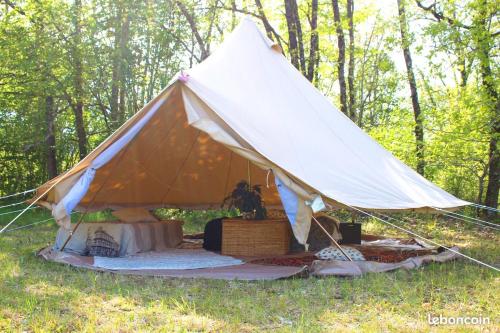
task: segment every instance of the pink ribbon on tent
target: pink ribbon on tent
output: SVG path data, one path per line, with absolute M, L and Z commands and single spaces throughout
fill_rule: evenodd
M 189 78 L 189 74 L 187 74 L 183 72 L 182 71 L 178 78 L 181 82 L 185 83 L 187 82 Z

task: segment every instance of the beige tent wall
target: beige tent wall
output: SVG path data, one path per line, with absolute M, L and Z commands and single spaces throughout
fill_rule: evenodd
M 45 200 L 38 202 L 44 206 L 50 206 L 50 203 L 59 202 L 69 190 L 76 182 L 85 170 L 97 156 L 116 141 L 141 119 L 151 108 L 155 104 L 162 99 L 168 98 L 173 90 L 171 86 L 168 86 L 153 99 L 149 102 L 138 112 L 129 119 L 118 129 L 83 159 L 69 170 L 48 181 L 39 187 L 37 189 L 35 197 L 31 200 L 35 200 L 43 195 Z M 42 194 L 49 190 L 47 195 Z
M 120 152 L 106 165 L 98 170 L 88 192 L 79 205 L 80 209 L 94 210 L 109 207 L 115 208 L 136 206 L 151 207 L 169 206 L 188 208 L 219 208 L 224 199 L 240 180 L 248 180 L 249 176 L 252 184 L 262 184 L 264 202 L 269 207 L 282 206 L 271 174 L 269 178 L 270 188 L 266 187 L 267 171 L 256 166 L 209 137 L 209 135 L 189 125 L 186 116 L 179 88 L 174 85 L 165 103 L 131 143 Z

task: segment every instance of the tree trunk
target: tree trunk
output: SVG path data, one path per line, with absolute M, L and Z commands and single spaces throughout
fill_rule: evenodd
M 116 9 L 116 18 L 114 36 L 113 62 L 112 75 L 111 90 L 110 113 L 110 121 L 112 130 L 118 129 L 119 125 L 119 100 L 120 74 L 121 67 L 120 50 L 121 35 L 122 25 L 122 8 L 120 7 Z M 121 5 L 117 3 L 117 7 Z
M 87 139 L 83 115 L 84 104 L 83 101 L 83 73 L 82 58 L 80 50 L 81 44 L 81 26 L 80 22 L 81 14 L 81 0 L 75 0 L 74 5 L 74 25 L 75 31 L 73 43 L 74 43 L 73 47 L 74 69 L 75 72 L 74 77 L 74 84 L 76 105 L 73 108 L 75 119 L 75 125 L 78 142 L 79 154 L 79 158 L 82 159 L 87 155 Z
M 354 121 L 356 121 L 356 103 L 355 98 L 354 75 L 355 66 L 354 49 L 354 25 L 353 21 L 354 5 L 354 0 L 347 0 L 347 13 L 349 28 L 349 52 L 348 75 L 348 82 L 349 100 L 348 107 L 349 117 Z
M 47 96 L 45 99 L 45 109 L 46 131 L 46 147 L 47 145 L 46 158 L 48 178 L 51 179 L 57 176 L 57 162 L 56 151 L 55 124 L 55 118 L 56 116 L 54 106 L 54 101 L 52 96 Z
M 489 146 L 489 157 L 488 182 L 484 204 L 490 207 L 497 208 L 500 188 L 500 153 L 499 148 L 500 126 L 500 100 L 495 85 L 495 78 L 492 72 L 490 61 L 490 52 L 491 44 L 489 36 L 487 37 L 483 35 L 476 44 L 479 52 L 480 68 L 482 85 L 488 97 L 487 102 L 492 111 L 491 128 L 491 134 Z M 493 216 L 497 215 L 496 212 L 489 211 L 487 215 Z
M 405 13 L 404 0 L 397 0 L 398 5 L 401 39 L 401 43 L 403 51 L 407 72 L 408 83 L 409 83 L 411 94 L 411 98 L 414 114 L 415 122 L 415 126 L 414 130 L 416 142 L 417 168 L 417 172 L 422 175 L 424 175 L 425 164 L 424 155 L 424 133 L 422 117 L 419 101 L 417 88 L 409 45 L 406 17 Z
M 274 40 L 280 47 L 283 51 L 283 48 L 279 37 L 276 33 L 275 31 L 270 24 L 265 14 L 263 6 L 260 0 L 255 0 L 255 4 L 258 10 L 259 15 L 264 26 L 268 37 L 272 40 Z
M 316 64 L 317 66 L 317 60 L 319 49 L 319 38 L 317 28 L 318 6 L 318 0 L 312 0 L 311 7 L 311 19 L 310 24 L 311 30 L 309 59 L 307 73 L 307 77 L 310 82 L 314 82 L 316 74 L 315 73 L 317 69 Z
M 123 24 L 121 29 L 120 44 L 120 75 L 119 79 L 120 83 L 119 104 L 118 124 L 121 125 L 125 121 L 126 113 L 126 76 L 127 70 L 128 48 L 127 50 L 129 35 L 130 17 L 128 13 L 126 13 L 125 20 Z
M 342 27 L 338 0 L 332 0 L 332 4 L 337 37 L 338 43 L 338 74 L 340 89 L 340 96 L 341 110 L 344 114 L 348 115 L 347 105 L 347 101 L 346 86 L 344 68 L 345 70 L 345 42 L 344 33 Z
M 231 0 L 231 30 L 235 30 L 234 29 L 236 25 L 236 2 L 235 0 Z
M 294 12 L 293 5 L 294 0 L 285 0 L 285 16 L 287 24 L 289 41 L 288 49 L 290 54 L 291 62 L 299 71 L 301 70 L 299 58 L 299 53 L 297 37 L 297 30 Z
M 306 75 L 306 70 L 307 72 L 305 57 L 303 38 L 302 30 L 298 8 L 297 1 L 295 0 L 287 0 L 291 2 L 292 7 L 292 11 L 295 23 L 295 27 L 297 32 L 297 40 L 299 51 L 299 61 L 303 75 Z
M 180 1 L 176 1 L 176 3 L 182 13 L 188 22 L 200 49 L 201 53 L 201 60 L 202 60 L 206 59 L 209 55 L 209 53 L 206 46 L 204 41 L 199 32 L 198 28 L 197 28 L 195 19 L 191 13 L 188 10 L 184 4 Z

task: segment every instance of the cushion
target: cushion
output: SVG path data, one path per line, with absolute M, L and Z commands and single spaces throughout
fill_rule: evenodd
M 320 260 L 339 260 L 346 261 L 348 260 L 344 255 L 338 248 L 334 247 L 327 247 L 315 254 Z M 363 254 L 358 250 L 354 248 L 346 246 L 342 246 L 343 251 L 354 261 L 365 261 Z
M 120 209 L 111 213 L 121 221 L 131 223 L 136 222 L 156 222 L 159 220 L 154 216 L 147 210 L 143 208 L 128 208 L 124 209 Z
M 326 235 L 324 231 L 319 227 L 315 221 L 311 221 L 311 225 L 307 241 L 309 245 L 309 251 L 320 251 L 320 250 L 333 245 L 330 238 Z M 338 230 L 338 226 L 336 221 L 330 217 L 322 214 L 317 216 L 318 221 L 328 232 L 337 241 L 342 238 Z M 304 246 L 298 243 L 298 241 L 292 236 L 291 251 L 294 252 L 300 252 L 304 251 Z
M 98 228 L 92 238 L 89 236 L 86 243 L 86 251 L 89 256 L 115 257 L 118 257 L 119 251 L 120 246 L 114 239 L 111 235 L 104 231 L 103 228 Z

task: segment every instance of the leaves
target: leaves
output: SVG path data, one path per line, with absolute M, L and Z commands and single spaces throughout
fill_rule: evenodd
M 199 1 L 179 0 L 194 25 L 190 23 L 175 1 L 83 0 L 80 15 L 81 34 L 75 39 L 74 1 L 50 0 L 0 1 L 0 148 L 0 194 L 31 188 L 47 180 L 47 126 L 44 112 L 46 97 L 52 96 L 56 115 L 54 125 L 56 145 L 57 169 L 63 172 L 79 161 L 77 133 L 72 105 L 79 95 L 75 83 L 75 54 L 81 56 L 83 117 L 87 137 L 87 150 L 91 151 L 117 127 L 161 91 L 179 70 L 193 66 L 202 59 L 203 51 L 211 53 L 238 21 L 247 13 L 282 46 L 285 55 L 289 55 L 288 33 L 284 2 Z M 491 91 L 498 90 L 498 35 L 498 20 L 495 16 L 495 3 L 479 0 L 437 1 L 435 8 L 442 19 L 421 8 L 413 1 L 405 1 L 417 82 L 422 109 L 426 148 L 426 174 L 429 179 L 464 199 L 477 200 L 486 193 L 481 189 L 488 183 L 488 141 L 496 135 L 493 131 L 496 117 Z M 382 5 L 377 2 L 354 1 L 354 62 L 353 81 L 355 122 L 404 162 L 416 167 L 413 132 L 414 122 L 405 82 L 406 76 L 402 63 L 396 1 Z M 303 51 L 307 58 L 313 44 L 318 62 L 309 76 L 315 84 L 335 105 L 339 106 L 337 36 L 330 2 L 318 2 L 316 26 L 311 24 L 312 6 L 311 1 L 297 0 L 298 23 L 301 27 Z M 119 12 L 129 20 L 127 41 L 118 51 L 120 32 Z M 346 2 L 339 2 L 341 26 L 347 35 L 348 25 Z M 112 123 L 113 100 L 120 102 L 124 115 L 116 124 Z M 121 69 L 121 80 L 113 76 L 113 67 Z M 311 42 L 315 26 L 319 43 Z M 246 189 L 257 195 L 260 188 Z M 198 29 L 199 40 L 194 33 L 193 25 Z M 434 2 L 421 1 L 425 7 Z M 489 64 L 490 72 L 481 71 Z

